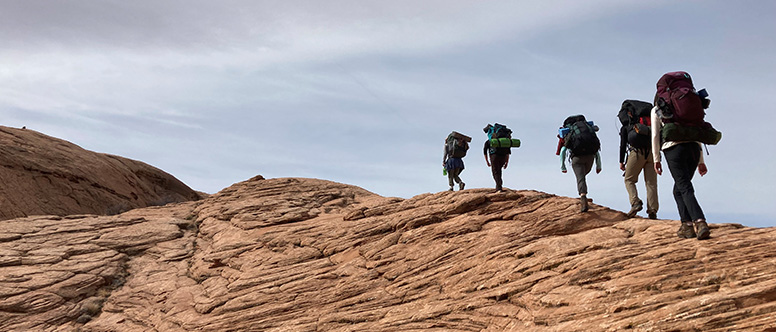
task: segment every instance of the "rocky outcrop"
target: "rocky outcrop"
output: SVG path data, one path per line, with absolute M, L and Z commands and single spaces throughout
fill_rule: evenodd
M 483 189 L 425 194 L 408 199 L 382 197 L 356 187 L 313 179 L 265 179 L 258 177 L 232 186 L 202 201 L 133 210 L 116 216 L 35 217 L 0 221 L 0 330 L 95 331 L 649 331 L 771 331 L 776 327 L 775 228 L 749 228 L 733 224 L 711 224 L 713 238 L 703 241 L 676 238 L 677 221 L 629 219 L 621 212 L 592 204 L 589 213 L 578 213 L 577 200 L 534 191 L 509 191 L 498 193 Z
M 27 129 L 17 129 L 0 126 L 0 212 L 0 220 L 37 215 L 115 214 L 135 208 L 200 199 L 200 195 L 171 175 L 144 163 L 116 156 L 87 151 L 71 143 Z

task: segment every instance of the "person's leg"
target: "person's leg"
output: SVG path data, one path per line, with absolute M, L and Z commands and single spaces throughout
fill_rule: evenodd
M 576 156 L 572 157 L 572 162 L 571 162 L 573 171 L 574 171 L 577 182 L 577 188 L 580 195 L 581 212 L 585 212 L 588 210 L 587 191 L 586 176 L 592 168 L 594 161 L 595 157 L 593 154 L 588 156 Z
M 644 179 L 646 187 L 647 199 L 647 213 L 651 219 L 657 219 L 657 212 L 659 208 L 658 192 L 657 187 L 657 174 L 654 169 L 654 163 L 652 154 L 648 153 L 643 169 L 644 173 Z
M 495 181 L 496 185 L 496 190 L 500 191 L 503 189 L 502 170 L 504 165 L 506 161 L 506 155 L 493 154 L 491 157 L 491 165 L 493 177 Z
M 701 151 L 696 143 L 685 143 L 676 146 L 664 151 L 668 165 L 675 183 L 674 194 L 678 206 L 681 203 L 684 207 L 686 215 L 682 216 L 684 221 L 693 221 L 706 218 L 697 200 L 694 192 L 694 188 L 691 182 L 699 160 Z
M 571 162 L 572 168 L 574 172 L 577 182 L 578 193 L 581 195 L 587 193 L 586 175 L 591 171 L 594 162 L 595 156 L 593 155 L 589 155 L 587 156 L 576 156 L 572 157 Z
M 677 233 L 681 237 L 687 238 L 695 236 L 699 239 L 705 239 L 709 237 L 710 233 L 707 225 L 705 221 L 705 217 L 695 196 L 691 180 L 697 167 L 701 151 L 696 143 L 685 143 L 676 146 L 664 151 L 668 165 L 674 179 L 674 196 L 678 206 L 682 225 Z M 694 225 L 697 230 L 697 234 L 693 227 Z
M 453 191 L 454 185 L 454 178 L 457 176 L 454 174 L 455 170 L 453 169 L 449 169 L 448 171 L 447 169 L 447 173 L 450 191 Z
M 629 201 L 631 205 L 631 209 L 628 213 L 628 217 L 634 217 L 638 211 L 642 210 L 643 206 L 643 202 L 639 199 L 636 184 L 638 181 L 638 177 L 645 161 L 643 157 L 637 151 L 632 151 L 628 154 L 624 176 L 624 181 L 626 189 L 629 195 Z
M 463 186 L 463 182 L 460 178 L 460 175 L 463 170 L 462 168 L 457 168 L 453 171 L 454 177 L 454 179 L 455 183 L 459 184 L 459 188 L 461 191 Z

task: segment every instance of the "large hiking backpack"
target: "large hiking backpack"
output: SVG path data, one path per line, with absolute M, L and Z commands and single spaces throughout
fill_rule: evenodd
M 661 112 L 661 118 L 664 124 L 661 134 L 664 141 L 695 141 L 713 145 L 718 143 L 721 138 L 721 133 L 715 130 L 710 123 L 704 121 L 705 113 L 704 109 L 708 108 L 710 103 L 704 88 L 702 97 L 695 89 L 690 75 L 682 71 L 665 73 L 657 82 L 656 102 Z
M 566 134 L 563 136 L 564 146 L 570 150 L 572 155 L 581 156 L 595 154 L 600 148 L 600 141 L 597 136 L 593 125 L 586 120 L 583 115 L 569 116 L 564 122 L 564 129 L 568 129 Z
M 651 147 L 651 114 L 652 104 L 647 102 L 635 100 L 625 100 L 622 105 L 618 115 L 619 120 L 626 129 L 625 134 L 627 135 L 626 140 L 631 147 L 641 150 L 649 150 Z
M 503 125 L 495 122 L 493 126 L 489 124 L 483 129 L 487 135 L 491 145 L 489 153 L 492 154 L 497 154 L 501 155 L 509 153 L 509 149 L 515 145 L 514 147 L 519 147 L 520 141 L 518 140 L 515 142 L 511 139 L 512 135 L 512 130 Z
M 471 141 L 471 138 L 465 135 L 459 133 L 455 131 L 449 134 L 446 140 L 446 150 L 448 154 L 452 157 L 457 158 L 464 158 L 469 148 L 468 142 Z

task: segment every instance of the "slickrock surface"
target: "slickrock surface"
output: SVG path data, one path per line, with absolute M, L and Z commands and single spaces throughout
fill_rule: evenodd
M 134 208 L 161 205 L 172 202 L 180 202 L 199 199 L 199 194 L 169 174 L 147 164 L 121 157 L 88 151 L 66 141 L 51 137 L 29 129 L 18 129 L 0 126 L 0 213 L 0 220 L 37 215 L 116 214 Z
M 0 222 L 0 331 L 662 331 L 776 331 L 776 228 L 756 229 L 733 224 L 711 224 L 713 238 L 703 241 L 676 238 L 677 220 L 626 219 L 625 214 L 593 204 L 589 213 L 579 214 L 577 200 L 533 191 L 510 191 L 498 193 L 483 189 L 420 195 L 409 199 L 385 198 L 355 187 L 314 179 L 264 179 L 257 177 L 228 188 L 204 200 L 135 210 L 116 216 L 31 217 Z

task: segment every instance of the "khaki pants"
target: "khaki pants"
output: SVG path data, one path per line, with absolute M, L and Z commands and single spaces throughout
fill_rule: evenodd
M 657 212 L 659 207 L 657 191 L 657 175 L 654 169 L 653 155 L 650 153 L 643 154 L 636 151 L 630 151 L 627 158 L 624 180 L 625 186 L 628 193 L 631 206 L 637 205 L 641 201 L 638 196 L 636 185 L 638 181 L 638 177 L 642 170 L 644 171 L 644 180 L 646 185 L 647 199 L 647 212 Z

